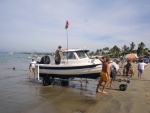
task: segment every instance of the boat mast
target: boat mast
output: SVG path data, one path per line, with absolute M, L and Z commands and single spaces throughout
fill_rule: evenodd
M 66 30 L 67 42 L 67 65 L 68 63 L 68 32 L 66 28 Z
M 68 30 L 67 32 L 68 27 L 70 24 L 66 19 L 66 27 L 65 25 L 67 39 L 67 65 L 68 63 Z

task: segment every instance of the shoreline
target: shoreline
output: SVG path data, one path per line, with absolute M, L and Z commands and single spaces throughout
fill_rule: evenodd
M 85 86 L 85 82 L 83 82 L 82 87 L 79 81 L 71 81 L 67 87 L 61 86 L 59 82 L 53 86 L 43 86 L 42 83 L 32 79 L 27 79 L 27 75 L 26 71 L 21 74 L 15 70 L 14 76 L 4 77 L 0 79 L 0 98 L 1 102 L 0 105 L 0 109 L 2 113 L 112 113 L 116 112 L 121 113 L 150 113 L 150 86 L 149 88 L 150 80 L 150 75 L 149 77 L 150 69 L 150 64 L 148 64 L 144 71 L 142 79 L 140 80 L 137 79 L 137 64 L 133 64 L 134 68 L 135 74 L 128 85 L 126 91 L 119 91 L 119 85 L 120 83 L 115 81 L 113 84 L 114 88 L 105 88 L 108 94 L 104 94 L 96 93 L 95 91 L 97 84 L 98 80 L 93 80 L 88 82 L 87 87 Z M 124 75 L 120 77 L 125 77 Z

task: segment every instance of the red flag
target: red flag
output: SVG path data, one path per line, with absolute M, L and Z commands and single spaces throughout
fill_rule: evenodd
M 67 20 L 66 23 L 65 29 L 67 29 L 70 24 Z

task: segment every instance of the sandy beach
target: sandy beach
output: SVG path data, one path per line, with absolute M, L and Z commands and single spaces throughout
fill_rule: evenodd
M 26 71 L 21 74 L 16 71 L 18 70 L 12 71 L 15 76 L 8 76 L 0 78 L 0 109 L 1 113 L 150 113 L 150 86 L 149 88 L 150 80 L 150 64 L 146 67 L 142 79 L 140 80 L 137 79 L 137 64 L 132 64 L 134 65 L 135 73 L 134 77 L 130 81 L 132 82 L 129 83 L 126 91 L 120 91 L 119 88 L 120 82 L 115 81 L 113 84 L 114 87 L 112 89 L 108 88 L 106 90 L 108 94 L 95 93 L 96 88 L 98 80 L 92 80 L 88 82 L 87 86 L 85 86 L 85 82 L 83 82 L 82 87 L 79 81 L 71 81 L 68 87 L 62 87 L 58 81 L 54 86 L 43 86 L 41 82 L 31 79 L 27 79 L 27 75 Z M 124 79 L 124 76 L 120 77 Z

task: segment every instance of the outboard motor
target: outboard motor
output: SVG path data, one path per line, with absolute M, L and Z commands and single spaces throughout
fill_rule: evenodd
M 50 64 L 50 57 L 48 56 L 43 56 L 41 59 L 40 64 Z

